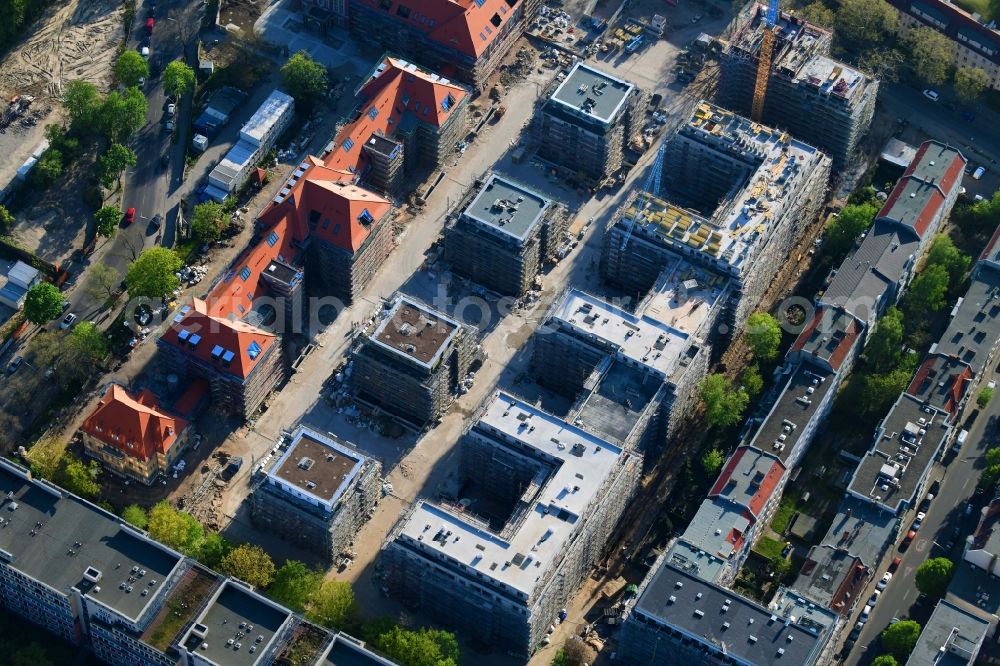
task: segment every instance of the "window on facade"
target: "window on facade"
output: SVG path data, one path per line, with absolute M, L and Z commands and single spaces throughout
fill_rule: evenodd
M 400 4 L 397 8 L 396 12 L 400 17 L 407 18 L 410 16 L 411 10 L 410 8 L 404 5 Z
M 333 235 L 337 235 L 339 232 L 341 226 L 340 223 L 336 223 L 338 224 L 335 224 L 332 232 Z
M 482 41 L 486 41 L 486 37 L 484 33 L 480 31 L 479 35 Z
M 373 217 L 367 208 L 364 208 L 358 218 L 361 223 L 366 225 L 370 224 L 374 221 Z
M 454 97 L 449 93 L 444 100 L 442 100 L 441 106 L 443 111 L 447 112 L 454 105 L 455 101 Z
M 488 26 L 486 26 L 485 29 L 486 34 L 488 35 L 492 35 L 492 29 Z
M 258 343 L 254 341 L 250 343 L 250 344 L 247 350 L 248 355 L 251 360 L 255 360 L 262 350 Z

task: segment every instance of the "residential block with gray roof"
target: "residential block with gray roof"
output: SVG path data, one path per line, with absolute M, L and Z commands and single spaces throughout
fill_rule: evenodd
M 918 640 L 906 662 L 906 666 L 971 666 L 976 662 L 978 654 L 986 639 L 990 628 L 990 623 L 944 600 L 940 600 L 935 608 L 930 618 L 923 627 Z

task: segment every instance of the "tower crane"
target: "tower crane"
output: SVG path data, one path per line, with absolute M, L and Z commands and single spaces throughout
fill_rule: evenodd
M 773 53 L 779 0 L 769 0 L 765 18 L 764 34 L 763 34 L 758 54 L 758 60 L 751 114 L 751 119 L 756 122 L 760 122 L 762 118 Z
M 649 196 L 658 196 L 660 191 L 663 166 L 667 142 L 664 138 L 658 150 L 653 164 L 651 170 L 643 184 L 642 191 L 646 192 Z M 627 231 L 623 239 L 620 247 L 620 251 L 624 250 L 631 236 L 635 226 L 642 212 L 637 206 L 635 212 L 629 220 Z

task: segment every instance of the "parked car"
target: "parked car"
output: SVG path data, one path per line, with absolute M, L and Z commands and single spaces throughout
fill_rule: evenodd
M 884 590 L 892 579 L 893 575 L 892 573 L 886 572 L 882 577 L 880 581 L 876 584 L 876 589 L 880 591 Z
M 154 18 L 151 17 L 147 19 L 145 26 L 145 31 L 148 36 L 152 34 L 155 22 Z
M 23 357 L 17 354 L 10 362 L 7 367 L 7 374 L 12 374 L 17 371 L 23 361 Z
M 140 54 L 145 58 L 148 59 L 150 55 L 150 48 L 147 46 L 142 46 L 140 50 Z
M 867 622 L 870 617 L 871 611 L 873 610 L 873 606 L 867 604 L 862 610 L 859 617 L 860 621 Z
M 977 180 L 981 179 L 986 172 L 986 168 L 983 166 L 979 166 L 972 174 L 973 179 Z
M 848 637 L 850 641 L 856 641 L 860 635 L 863 628 L 864 624 L 863 622 L 858 622 L 851 631 Z
M 923 511 L 917 513 L 914 521 L 912 525 L 912 531 L 916 532 L 919 530 L 926 515 Z
M 64 300 L 62 304 L 62 311 L 64 312 L 70 308 L 71 304 L 69 300 Z
M 78 319 L 77 315 L 73 313 L 69 313 L 63 319 L 60 325 L 60 329 L 67 329 L 74 325 Z
M 174 129 L 174 125 L 173 121 L 168 119 L 165 123 L 165 129 L 168 133 L 173 131 Z
M 169 103 L 166 108 L 166 115 L 171 118 L 174 116 L 176 107 L 174 103 Z
M 872 594 L 869 600 L 867 605 L 873 607 L 876 605 L 880 596 L 881 592 L 880 590 L 875 590 Z
M 941 484 L 941 480 L 935 480 L 931 485 L 928 492 L 932 495 L 936 495 L 940 490 Z
M 133 207 L 131 207 L 126 210 L 123 221 L 125 226 L 131 225 L 134 221 L 136 209 Z
M 888 568 L 888 573 L 895 573 L 901 563 L 901 557 L 895 557 L 891 563 Z
M 899 547 L 899 551 L 906 551 L 916 536 L 916 530 L 911 529 L 904 538 Z
M 153 230 L 159 230 L 161 225 L 161 218 L 159 214 L 153 216 L 150 223 Z
M 932 89 L 927 89 L 923 91 L 923 95 L 928 99 L 934 102 L 939 102 L 940 96 L 937 92 Z

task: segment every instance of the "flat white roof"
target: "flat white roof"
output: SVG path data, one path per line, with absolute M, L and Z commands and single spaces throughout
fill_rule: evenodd
M 575 65 L 566 78 L 552 94 L 551 100 L 571 110 L 574 114 L 590 116 L 604 123 L 611 122 L 635 86 L 632 84 L 593 67 L 582 62 Z
M 518 528 L 508 539 L 502 538 L 473 517 L 424 501 L 418 503 L 402 528 L 399 537 L 418 549 L 442 554 L 458 565 L 507 587 L 526 598 L 530 597 L 538 581 L 559 561 L 568 541 L 590 509 L 605 481 L 621 462 L 623 454 L 621 449 L 507 394 L 498 391 L 490 399 L 472 433 L 502 441 L 518 442 L 533 449 L 541 459 L 552 465 L 553 469 Z
M 294 107 L 294 101 L 292 97 L 282 91 L 274 90 L 253 115 L 241 128 L 241 136 L 251 141 L 255 141 L 259 144 L 263 139 L 265 135 L 282 116 Z

